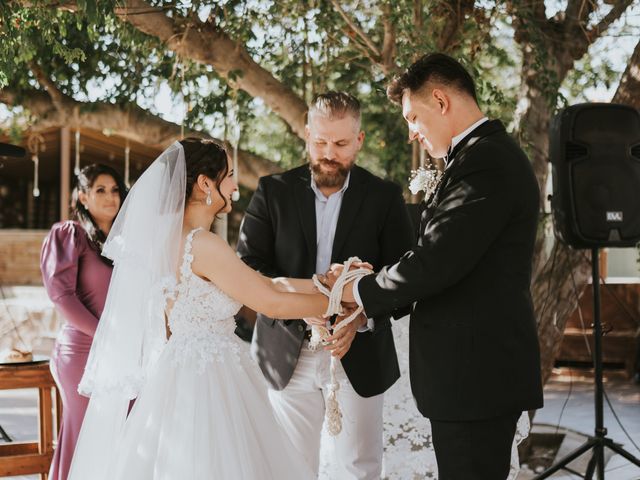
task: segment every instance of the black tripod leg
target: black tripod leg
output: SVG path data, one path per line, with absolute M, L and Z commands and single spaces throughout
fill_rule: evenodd
M 586 480 L 592 480 L 598 459 L 598 449 L 599 447 L 596 443 L 593 448 L 594 448 L 592 455 L 587 467 L 584 478 Z
M 0 438 L 2 438 L 7 442 L 12 442 L 12 440 L 11 438 L 2 427 L 0 424 Z
M 596 450 L 596 455 L 598 456 L 597 465 L 598 480 L 605 480 L 605 464 L 604 447 L 604 443 L 600 443 Z
M 630 462 L 639 467 L 640 467 L 640 459 L 639 459 L 628 452 L 622 447 L 610 441 L 607 445 L 610 449 L 622 456 Z
M 564 468 L 570 463 L 577 458 L 589 450 L 595 443 L 595 439 L 591 439 L 559 461 L 558 463 L 552 466 L 540 474 L 541 475 L 536 476 L 534 480 L 541 480 L 550 477 L 551 475 Z

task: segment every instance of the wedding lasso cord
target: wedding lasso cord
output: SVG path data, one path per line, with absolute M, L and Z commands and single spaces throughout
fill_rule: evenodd
M 372 273 L 369 269 L 361 268 L 350 270 L 353 264 L 362 261 L 357 257 L 350 257 L 344 264 L 344 268 L 331 290 L 327 289 L 319 280 L 317 275 L 313 275 L 313 281 L 318 290 L 329 298 L 329 304 L 324 316 L 328 318 L 335 314 L 339 315 L 343 313 L 341 303 L 344 287 L 351 282 Z M 337 398 L 337 392 L 340 387 L 336 377 L 336 372 L 338 361 L 335 357 L 331 355 L 331 382 L 325 410 L 327 429 L 330 435 L 336 436 L 342 431 L 342 415 Z M 325 339 L 330 335 L 329 331 L 326 327 L 313 325 L 311 338 L 309 344 L 309 349 L 315 351 L 323 344 Z M 358 308 L 333 328 L 334 334 L 355 320 L 364 309 L 359 305 Z

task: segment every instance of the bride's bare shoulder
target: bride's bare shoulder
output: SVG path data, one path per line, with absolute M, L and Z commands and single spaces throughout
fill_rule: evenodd
M 208 231 L 199 231 L 194 236 L 192 242 L 192 251 L 196 257 L 200 254 L 205 254 L 207 257 L 212 256 L 235 254 L 227 242 L 223 238 L 216 234 Z

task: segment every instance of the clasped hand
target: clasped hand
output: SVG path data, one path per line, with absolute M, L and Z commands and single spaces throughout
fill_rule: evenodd
M 353 295 L 353 281 L 344 285 L 341 302 L 343 311 L 337 318 L 334 324 L 334 333 L 326 339 L 328 344 L 324 349 L 331 351 L 332 355 L 340 359 L 347 353 L 359 329 L 367 324 L 367 319 L 365 315 L 361 314 L 345 327 L 335 330 L 335 326 L 351 315 L 358 307 Z M 327 289 L 332 290 L 337 280 L 344 270 L 344 265 L 340 264 L 333 264 L 326 274 L 317 276 L 319 280 Z M 363 268 L 373 270 L 373 266 L 365 262 L 358 262 L 351 265 L 351 270 Z
M 344 264 L 333 264 L 327 272 L 328 273 L 318 275 L 318 279 L 324 286 L 330 290 L 332 290 L 336 282 L 344 270 Z M 353 293 L 353 280 L 344 285 L 342 296 L 342 301 L 343 307 L 347 307 L 356 303 Z M 373 270 L 373 266 L 366 262 L 355 262 L 350 266 L 350 271 L 360 269 L 364 269 Z

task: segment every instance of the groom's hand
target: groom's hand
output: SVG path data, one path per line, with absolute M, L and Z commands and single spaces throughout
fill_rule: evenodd
M 344 287 L 342 294 L 342 298 L 341 302 L 343 306 L 347 306 L 351 304 L 356 304 L 356 302 L 353 291 L 353 281 L 352 281 L 347 284 Z
M 342 359 L 349 349 L 356 335 L 359 328 L 367 324 L 367 318 L 362 314 L 361 314 L 353 320 L 353 321 L 343 328 L 342 328 L 326 339 L 327 342 L 332 342 L 324 349 L 331 351 L 332 356 Z M 345 318 L 351 314 L 345 311 L 344 315 L 337 318 L 335 325 L 339 324 Z

